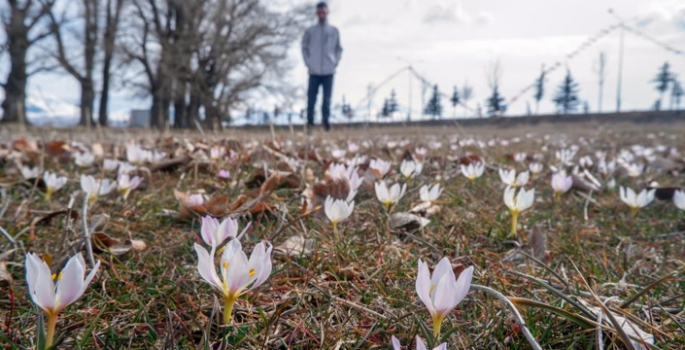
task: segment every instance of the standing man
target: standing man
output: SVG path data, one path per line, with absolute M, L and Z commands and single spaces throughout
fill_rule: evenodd
M 342 48 L 340 42 L 340 37 L 338 29 L 330 25 L 327 20 L 328 10 L 328 5 L 324 2 L 319 2 L 316 6 L 316 15 L 318 19 L 318 23 L 310 27 L 305 31 L 302 42 L 302 51 L 304 60 L 309 72 L 307 111 L 307 130 L 309 134 L 314 124 L 314 110 L 320 85 L 323 89 L 322 114 L 322 125 L 327 132 L 330 128 L 329 121 L 332 90 L 335 71 L 342 54 Z

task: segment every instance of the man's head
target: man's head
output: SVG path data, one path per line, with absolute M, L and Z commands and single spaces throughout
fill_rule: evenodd
M 326 22 L 328 13 L 328 7 L 327 3 L 322 1 L 323 2 L 319 2 L 316 6 L 316 14 L 318 18 L 319 22 Z

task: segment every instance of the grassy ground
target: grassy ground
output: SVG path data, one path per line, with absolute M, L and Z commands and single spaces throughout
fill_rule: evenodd
M 101 143 L 107 156 L 125 159 L 124 141 L 133 139 L 147 147 L 196 158 L 196 164 L 160 171 L 149 165 L 144 187 L 133 192 L 126 203 L 114 196 L 102 198 L 88 210 L 87 221 L 92 224 L 101 213 L 110 217 L 97 230 L 121 240 L 143 240 L 148 248 L 117 255 L 102 251 L 95 256 L 103 265 L 82 299 L 70 306 L 58 319 L 58 349 L 208 349 L 231 348 L 268 349 L 389 349 L 391 335 L 397 336 L 405 346 L 418 334 L 434 346 L 445 340 L 450 349 L 531 349 L 512 315 L 512 311 L 490 295 L 474 289 L 445 321 L 440 341 L 432 338 L 430 316 L 417 296 L 414 285 L 419 257 L 433 267 L 443 256 L 449 257 L 456 272 L 467 266 L 475 266 L 473 283 L 491 288 L 514 300 L 534 338 L 546 349 L 627 349 L 614 325 L 604 321 L 601 341 L 597 334 L 598 298 L 618 297 L 606 303 L 613 314 L 632 320 L 634 326 L 654 335 L 656 348 L 681 350 L 685 345 L 684 294 L 685 214 L 668 201 L 656 201 L 633 218 L 615 190 L 589 193 L 575 189 L 553 204 L 548 164 L 555 164 L 554 152 L 564 145 L 579 144 L 578 157 L 604 149 L 611 157 L 635 144 L 646 146 L 666 145 L 685 152 L 685 145 L 677 127 L 581 126 L 560 130 L 544 126 L 506 130 L 468 129 L 354 130 L 316 136 L 311 142 L 299 133 L 278 132 L 274 146 L 271 134 L 230 132 L 226 134 L 146 135 L 105 131 L 105 135 L 58 132 L 32 136 L 42 141 L 82 139 L 86 145 Z M 194 215 L 184 221 L 169 211 L 180 208 L 172 190 L 203 190 L 210 196 L 257 198 L 259 185 L 251 181 L 264 165 L 279 169 L 281 161 L 264 147 L 293 157 L 316 150 L 322 161 L 306 160 L 294 175 L 299 181 L 298 187 L 280 186 L 261 200 L 274 208 L 270 212 L 241 216 L 241 226 L 251 220 L 252 225 L 242 243 L 248 253 L 259 240 L 269 240 L 275 247 L 272 274 L 265 284 L 237 301 L 233 326 L 221 327 L 221 304 L 212 290 L 197 274 L 193 242 L 199 242 L 199 220 Z M 70 195 L 79 190 L 78 173 L 102 174 L 99 168 L 78 170 L 71 161 L 22 150 L 22 160 L 69 176 L 69 184 L 46 203 L 40 189 L 24 183 L 13 162 L 6 156 L 0 163 L 0 182 L 9 203 L 0 223 L 20 243 L 15 251 L 5 240 L 0 245 L 11 281 L 0 280 L 0 343 L 4 348 L 21 349 L 35 347 L 37 308 L 29 301 L 24 275 L 24 251 L 51 255 L 55 271 L 82 243 L 81 217 L 68 223 L 64 215 L 33 225 L 35 219 L 66 208 Z M 406 212 L 419 201 L 418 189 L 422 184 L 439 183 L 446 189 L 438 201 L 441 211 L 430 217 L 430 225 L 418 230 L 388 229 L 387 216 L 371 188 L 360 190 L 352 217 L 340 225 L 341 240 L 335 242 L 329 221 L 320 213 L 302 214 L 301 192 L 322 177 L 332 148 L 347 147 L 347 141 L 369 142 L 370 148 L 361 147 L 360 154 L 394 161 L 388 182 L 405 181 L 397 171 L 405 149 L 411 152 L 418 146 L 428 147 L 423 175 L 408 183 L 408 193 L 391 212 Z M 546 168 L 525 187 L 537 189 L 534 207 L 520 215 L 518 237 L 509 238 L 510 218 L 502 201 L 503 186 L 496 171 L 500 166 L 524 170 L 527 165 L 509 159 L 514 152 L 541 153 Z M 639 189 L 656 180 L 661 186 L 684 186 L 682 173 L 651 168 L 640 178 L 616 176 L 617 183 Z M 242 161 L 203 164 L 196 150 L 231 138 L 239 142 L 225 145 L 236 150 Z M 459 173 L 458 158 L 470 154 L 481 155 L 489 166 L 484 176 L 471 184 Z M 488 147 L 465 146 L 452 150 L 453 137 L 482 139 L 520 137 L 521 142 Z M 535 230 L 546 237 L 546 254 L 537 262 L 515 252 L 528 252 L 528 235 Z M 284 254 L 282 244 L 295 235 L 311 240 L 311 252 Z M 217 168 L 230 169 L 232 181 L 220 182 L 215 175 Z M 388 141 L 408 140 L 408 144 L 389 150 Z M 431 142 L 441 142 L 440 148 L 430 148 Z M 197 148 L 190 153 L 187 143 Z

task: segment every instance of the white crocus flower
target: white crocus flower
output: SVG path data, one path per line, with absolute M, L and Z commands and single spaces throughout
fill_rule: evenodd
M 103 162 L 103 167 L 105 171 L 115 171 L 119 166 L 119 161 L 114 159 L 104 159 Z
M 420 259 L 418 263 L 418 272 L 416 280 L 416 290 L 419 297 L 426 307 L 431 315 L 433 322 L 433 332 L 436 340 L 439 336 L 442 322 L 447 315 L 463 300 L 469 291 L 473 273 L 473 266 L 463 270 L 458 279 L 456 279 L 451 264 L 445 256 L 437 265 L 431 277 L 427 264 Z
M 472 181 L 482 176 L 485 170 L 485 165 L 480 162 L 476 162 L 466 165 L 462 165 L 461 170 L 462 174 L 467 178 Z
M 627 173 L 629 177 L 633 177 L 633 178 L 641 176 L 644 171 L 645 167 L 644 165 L 637 163 L 633 163 L 629 164 L 626 164 L 625 167 Z
M 74 156 L 74 160 L 76 165 L 82 168 L 86 168 L 92 166 L 92 165 L 94 161 L 94 156 L 92 153 L 86 152 L 82 152 L 84 153 L 75 153 Z
M 32 167 L 21 166 L 20 169 L 22 175 L 26 180 L 38 178 L 40 174 L 40 170 L 36 167 Z
M 256 245 L 249 259 L 243 251 L 239 240 L 233 239 L 227 243 L 219 262 L 219 273 L 217 273 L 214 262 L 214 256 L 198 243 L 194 244 L 194 248 L 198 256 L 198 271 L 201 277 L 222 295 L 224 302 L 224 311 L 223 320 L 225 325 L 230 324 L 233 306 L 238 297 L 260 286 L 271 275 L 272 265 L 271 256 L 272 246 L 265 242 L 261 242 Z
M 130 192 L 138 187 L 142 181 L 142 178 L 135 176 L 131 178 L 128 174 L 121 173 L 123 174 L 119 174 L 117 181 L 117 187 L 123 198 L 125 202 Z
M 534 202 L 534 189 L 527 191 L 522 187 L 516 195 L 516 188 L 506 187 L 504 194 L 504 203 L 508 208 L 512 217 L 511 235 L 515 237 L 517 230 L 517 223 L 518 215 L 532 206 Z
M 591 168 L 594 164 L 594 163 L 591 157 L 586 155 L 580 158 L 578 163 L 581 167 L 586 168 Z
M 46 347 L 50 347 L 53 341 L 57 315 L 69 305 L 81 297 L 97 272 L 100 264 L 98 260 L 86 278 L 85 274 L 86 266 L 83 257 L 80 253 L 70 258 L 60 273 L 53 277 L 49 266 L 35 254 L 30 253 L 26 255 L 25 265 L 28 293 L 34 303 L 44 311 L 47 317 Z M 54 278 L 57 282 L 55 286 Z
M 385 161 L 381 159 L 374 159 L 370 161 L 369 168 L 380 178 L 384 177 L 390 170 L 392 165 L 391 162 Z
M 673 200 L 676 207 L 682 210 L 685 210 L 685 192 L 680 190 L 676 190 L 674 193 Z
M 529 164 L 529 171 L 534 175 L 541 173 L 544 167 L 543 164 L 537 162 L 533 162 Z
M 554 191 L 554 197 L 555 201 L 558 201 L 562 195 L 570 190 L 573 184 L 573 180 L 572 176 L 567 176 L 565 172 L 561 171 L 556 173 L 552 176 L 551 185 Z
M 216 146 L 210 148 L 210 159 L 214 160 L 218 160 L 224 157 L 226 150 L 224 147 L 220 147 Z
M 67 177 L 59 177 L 57 174 L 46 171 L 43 176 L 43 181 L 45 182 L 46 188 L 45 197 L 47 201 L 49 201 L 53 192 L 60 190 L 67 182 Z
M 217 219 L 210 216 L 204 216 L 201 221 L 201 237 L 204 242 L 211 247 L 213 251 L 225 241 L 230 238 L 240 239 L 250 226 L 249 222 L 240 234 L 238 233 L 239 227 L 238 220 L 228 217 L 221 222 Z
M 416 350 L 427 350 L 426 346 L 422 339 L 417 335 L 416 338 Z M 391 338 L 392 346 L 393 346 L 393 350 L 401 350 L 401 345 L 398 339 L 393 335 Z M 446 350 L 447 348 L 447 343 L 442 343 L 437 347 L 432 350 Z
M 396 203 L 402 198 L 406 191 L 406 183 L 401 186 L 397 183 L 392 186 L 389 189 L 384 181 L 380 181 L 375 184 L 375 189 L 376 195 L 379 201 L 384 204 L 388 211 L 392 205 Z
M 631 208 L 632 215 L 635 217 L 640 209 L 650 204 L 654 200 L 655 196 L 655 189 L 648 190 L 644 189 L 638 194 L 631 188 L 621 186 L 619 190 L 620 192 L 620 199 Z
M 439 184 L 436 184 L 431 187 L 432 186 L 426 185 L 422 186 L 419 191 L 420 193 L 420 197 L 423 202 L 432 202 L 437 200 L 441 194 L 442 193 L 442 189 L 441 189 Z
M 499 174 L 502 181 L 506 186 L 511 187 L 520 187 L 525 186 L 528 182 L 531 174 L 527 171 L 520 173 L 517 175 L 515 170 L 511 170 L 507 171 L 508 170 L 499 169 Z
M 339 199 L 337 200 L 329 196 L 325 199 L 324 210 L 326 215 L 333 225 L 333 229 L 337 238 L 337 229 L 338 223 L 348 218 L 352 213 L 355 205 L 354 201 L 348 202 L 344 200 Z
M 117 183 L 110 180 L 109 179 L 97 180 L 93 177 L 89 175 L 81 175 L 80 180 L 80 184 L 82 189 L 87 195 L 89 199 L 89 204 L 93 204 L 98 198 L 100 196 L 106 195 L 116 188 Z
M 409 160 L 404 160 L 400 166 L 400 173 L 408 179 L 418 176 L 421 174 L 423 167 L 422 163 Z

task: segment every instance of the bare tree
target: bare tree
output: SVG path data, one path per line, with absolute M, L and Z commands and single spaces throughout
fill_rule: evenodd
M 30 49 L 36 44 L 50 35 L 50 28 L 44 25 L 43 20 L 50 12 L 56 0 L 4 0 L 0 5 L 0 18 L 5 35 L 6 41 L 0 44 L 0 54 L 9 53 L 10 70 L 5 82 L 0 84 L 5 92 L 5 99 L 2 104 L 4 112 L 2 122 L 17 122 L 23 124 L 27 122 L 26 113 L 27 81 L 30 76 L 49 67 L 43 64 L 44 60 L 37 56 L 30 57 Z
M 230 120 L 232 111 L 247 105 L 246 101 L 260 90 L 273 93 L 291 90 L 265 84 L 266 77 L 282 77 L 289 67 L 286 59 L 288 46 L 295 41 L 302 23 L 298 15 L 300 11 L 290 12 L 280 10 L 270 2 L 255 0 L 200 0 L 191 2 L 176 0 L 134 0 L 135 16 L 132 32 L 125 45 L 125 50 L 131 62 L 141 66 L 147 81 L 133 83 L 147 90 L 152 97 L 152 126 L 164 127 L 167 123 L 172 100 L 175 127 L 189 127 L 196 121 L 202 120 L 214 127 L 220 126 L 222 120 Z
M 102 82 L 98 116 L 99 124 L 105 127 L 108 123 L 108 116 L 109 94 L 111 82 L 111 78 L 112 62 L 114 57 L 116 40 L 122 13 L 126 0 L 106 0 L 105 6 L 104 29 L 102 40 L 103 59 L 102 68 Z
M 78 82 L 81 88 L 80 109 L 80 124 L 90 128 L 92 123 L 95 98 L 94 77 L 96 62 L 96 56 L 98 52 L 100 24 L 99 18 L 100 0 L 80 0 L 80 4 L 78 19 L 84 24 L 81 29 L 72 26 L 67 14 L 70 9 L 67 4 L 60 15 L 55 13 L 55 9 L 49 13 L 56 48 L 52 54 L 61 67 Z M 75 1 L 68 4 L 75 4 Z

